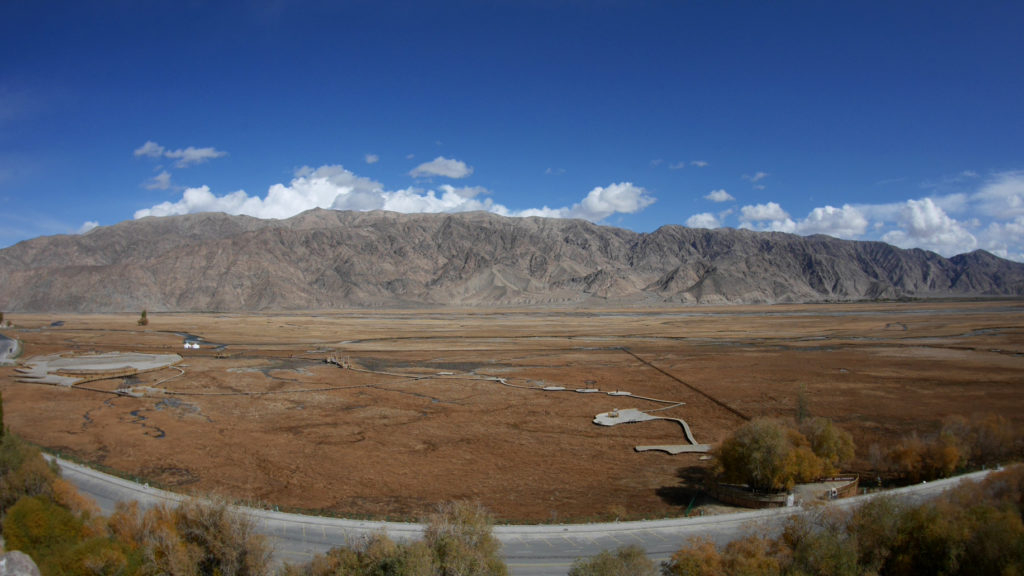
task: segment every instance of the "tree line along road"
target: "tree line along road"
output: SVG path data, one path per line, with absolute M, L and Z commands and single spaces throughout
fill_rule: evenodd
M 721 546 L 756 529 L 771 534 L 779 532 L 788 517 L 803 510 L 800 506 L 710 516 L 647 521 L 556 525 L 496 525 L 493 532 L 503 545 L 503 556 L 513 576 L 564 576 L 576 558 L 593 556 L 604 550 L 612 550 L 627 545 L 641 546 L 654 561 L 666 560 L 691 537 L 702 536 Z M 420 524 L 355 520 L 291 514 L 239 506 L 238 510 L 254 519 L 258 531 L 267 537 L 274 549 L 275 563 L 303 563 L 333 547 L 358 542 L 360 538 L 383 531 L 396 540 L 410 540 L 422 537 L 424 527 Z M 135 500 L 143 508 L 162 503 L 174 504 L 188 497 L 126 480 L 51 456 L 60 466 L 63 477 L 77 487 L 80 492 L 94 499 L 105 515 L 112 513 L 117 502 Z M 885 492 L 915 502 L 930 499 L 966 480 L 979 481 L 987 475 L 987 470 L 958 477 L 910 486 Z M 875 495 L 871 494 L 835 501 L 831 505 L 849 509 Z

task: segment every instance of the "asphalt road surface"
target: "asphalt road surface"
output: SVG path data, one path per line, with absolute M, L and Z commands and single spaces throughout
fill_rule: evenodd
M 625 545 L 639 545 L 656 561 L 666 560 L 692 536 L 703 536 L 721 545 L 756 530 L 774 534 L 780 530 L 789 516 L 801 512 L 800 506 L 700 517 L 650 521 L 563 525 L 500 525 L 494 527 L 494 534 L 503 544 L 504 558 L 514 576 L 564 576 L 576 558 L 593 556 L 604 550 L 612 550 Z M 423 528 L 420 524 L 365 521 L 298 515 L 250 508 L 239 508 L 255 520 L 259 531 L 267 536 L 274 548 L 275 562 L 303 563 L 333 547 L 354 542 L 369 534 L 383 531 L 396 540 L 416 539 L 422 535 Z M 136 500 L 143 507 L 180 501 L 183 496 L 105 474 L 58 458 L 63 476 L 78 488 L 80 492 L 93 498 L 105 514 L 110 514 L 117 502 Z M 959 477 L 911 486 L 886 492 L 916 502 L 931 498 L 967 479 L 980 480 L 989 472 L 983 471 Z M 849 509 L 873 496 L 867 495 L 836 501 L 831 504 Z

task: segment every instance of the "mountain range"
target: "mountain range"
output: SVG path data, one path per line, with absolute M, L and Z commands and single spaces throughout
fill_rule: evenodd
M 883 243 L 736 229 L 694 229 L 670 224 L 648 234 L 571 219 L 510 218 L 484 212 L 449 214 L 403 214 L 388 212 L 350 212 L 315 209 L 281 221 L 211 213 L 133 220 L 81 234 L 40 237 L 0 250 L 0 310 L 30 312 L 214 311 L 304 310 L 367 307 L 707 304 L 815 302 L 910 298 L 1024 296 L 1024 266 L 981 250 L 948 258 L 920 249 L 905 250 Z

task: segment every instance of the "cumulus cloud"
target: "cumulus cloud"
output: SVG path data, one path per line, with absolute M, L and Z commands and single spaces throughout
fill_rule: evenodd
M 376 154 L 366 154 L 365 157 L 365 162 L 368 164 L 373 164 L 377 163 L 380 159 L 378 155 Z
M 434 176 L 440 176 L 455 179 L 465 178 L 473 173 L 473 168 L 466 165 L 464 162 L 440 156 L 429 162 L 423 163 L 413 169 L 410 173 L 413 177 L 418 178 Z
M 700 168 L 706 167 L 710 164 L 708 162 L 701 160 L 696 160 L 691 162 L 691 165 Z
M 594 187 L 582 201 L 570 208 L 570 216 L 595 221 L 599 221 L 615 213 L 635 213 L 655 202 L 654 198 L 650 196 L 644 188 L 636 186 L 628 182 L 612 184 L 606 187 Z
M 720 203 L 723 202 L 733 201 L 734 197 L 729 194 L 725 189 L 712 190 L 709 194 L 704 196 L 704 198 L 711 201 Z
M 156 190 L 168 190 L 171 186 L 171 174 L 164 169 L 160 174 L 156 175 L 145 184 L 145 189 Z
M 78 234 L 83 234 L 88 232 L 98 227 L 99 223 L 96 221 L 85 221 L 77 231 Z
M 356 175 L 340 166 L 324 166 L 315 169 L 304 167 L 295 172 L 295 176 L 287 186 L 279 183 L 269 187 L 266 197 L 250 196 L 241 190 L 221 196 L 214 195 L 207 186 L 186 189 L 179 201 L 162 203 L 147 209 L 136 211 L 135 217 L 176 215 L 212 211 L 247 215 L 263 218 L 286 218 L 312 208 L 329 208 L 337 202 L 350 202 L 359 207 L 353 209 L 371 209 L 383 206 L 381 187 L 379 183 Z
M 742 178 L 752 183 L 756 183 L 768 177 L 770 175 L 765 172 L 760 171 L 752 175 L 743 175 Z
M 409 188 L 391 192 L 382 192 L 380 196 L 382 200 L 381 209 L 404 213 L 440 213 L 445 212 L 488 211 L 508 216 L 509 211 L 505 206 L 494 203 L 491 198 L 479 198 L 490 194 L 484 187 L 456 187 L 449 185 L 441 185 L 438 190 L 423 190 L 416 188 Z M 352 206 L 342 206 L 335 202 L 334 209 L 357 209 Z
M 863 214 L 856 208 L 845 204 L 841 209 L 829 206 L 814 208 L 806 218 L 798 222 L 796 226 L 796 231 L 801 234 L 825 234 L 842 238 L 851 239 L 862 236 L 867 230 L 869 223 Z
M 778 204 L 774 202 L 769 203 L 743 206 L 740 210 L 740 228 L 752 229 L 766 231 L 796 232 L 796 224 L 785 210 Z
M 932 250 L 945 256 L 949 256 L 973 250 L 977 247 L 977 239 L 957 221 L 946 214 L 944 210 L 929 197 L 919 200 L 907 200 L 900 213 L 899 229 L 888 232 L 881 237 L 883 241 L 905 248 L 918 247 Z
M 1018 261 L 1024 261 L 1024 216 L 1019 216 L 1008 222 L 992 222 L 978 234 L 979 246 L 998 256 Z
M 668 168 L 671 170 L 679 170 L 684 168 L 688 165 L 685 161 L 681 161 L 676 163 L 670 164 Z
M 514 211 L 494 201 L 486 188 L 443 185 L 434 190 L 426 190 L 414 187 L 390 191 L 374 180 L 358 176 L 341 166 L 322 166 L 316 169 L 305 167 L 298 169 L 289 184 L 278 183 L 270 186 L 265 197 L 252 196 L 241 190 L 220 196 L 213 193 L 208 186 L 187 188 L 178 201 L 162 203 L 136 212 L 135 218 L 176 215 L 212 211 L 247 215 L 262 218 L 287 218 L 306 210 L 319 207 L 341 210 L 370 210 L 379 209 L 408 213 L 431 212 L 457 212 L 482 210 L 508 216 L 538 216 L 583 218 L 596 222 L 616 213 L 635 213 L 656 201 L 644 188 L 628 183 L 618 183 L 594 188 L 580 202 L 568 207 L 529 209 Z
M 754 222 L 778 220 L 789 219 L 789 214 L 777 203 L 773 202 L 769 202 L 765 204 L 749 205 L 741 207 L 740 218 L 742 222 Z
M 557 218 L 578 218 L 596 222 L 600 221 L 616 213 L 622 213 L 629 214 L 638 212 L 655 202 L 655 198 L 649 195 L 645 189 L 628 182 L 622 182 L 592 189 L 582 201 L 569 207 L 553 208 L 545 207 L 528 209 L 509 214 L 515 216 L 535 216 Z
M 868 239 L 885 241 L 904 248 L 922 248 L 949 256 L 981 248 L 1001 257 L 1024 262 L 1024 171 L 1018 170 L 982 176 L 970 171 L 961 172 L 954 177 L 946 177 L 945 181 L 956 179 L 965 185 L 958 188 L 948 188 L 948 193 L 931 195 L 922 198 L 875 204 L 845 204 L 840 207 L 826 205 L 812 208 L 805 218 L 795 220 L 777 201 L 743 206 L 734 214 L 729 212 L 695 214 L 686 221 L 687 226 L 705 228 L 729 226 L 734 217 L 738 227 L 763 231 L 781 231 L 805 235 L 824 234 L 847 239 Z M 703 197 L 712 201 L 725 200 L 725 195 L 716 190 Z M 764 179 L 764 173 L 744 177 L 750 181 Z
M 148 141 L 134 151 L 134 156 L 139 157 L 150 157 L 155 158 L 164 157 L 177 160 L 176 167 L 183 168 L 195 164 L 203 163 L 211 159 L 222 157 L 228 154 L 212 147 L 197 148 L 192 146 L 183 149 L 169 150 L 163 146 L 153 141 Z
M 713 229 L 721 227 L 722 224 L 718 217 L 710 213 L 702 213 L 691 216 L 686 220 L 685 225 L 690 228 L 696 228 Z

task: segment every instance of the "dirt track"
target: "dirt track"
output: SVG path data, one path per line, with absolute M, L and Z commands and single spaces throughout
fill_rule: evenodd
M 1017 419 L 1024 411 L 1024 301 L 742 307 L 628 311 L 403 311 L 257 315 L 151 314 L 148 328 L 135 326 L 136 315 L 77 316 L 5 315 L 22 329 L 4 332 L 25 342 L 25 357 L 68 351 L 132 351 L 182 354 L 181 367 L 141 375 L 129 385 L 164 389 L 141 398 L 15 382 L 13 368 L 0 368 L 6 424 L 35 442 L 177 489 L 221 492 L 237 499 L 351 515 L 413 518 L 445 499 L 479 499 L 504 520 L 554 521 L 679 514 L 678 469 L 702 464 L 697 454 L 635 453 L 633 446 L 683 443 L 678 423 L 663 421 L 607 428 L 591 424 L 596 414 L 615 409 L 662 407 L 639 400 L 605 395 L 539 391 L 533 387 L 598 388 L 686 402 L 659 415 L 686 419 L 700 443 L 717 443 L 746 416 L 793 416 L 799 387 L 806 384 L 812 414 L 831 417 L 855 434 L 862 456 L 868 448 L 913 430 L 929 432 L 947 415 L 993 412 Z M 182 350 L 185 333 L 228 347 Z M 91 383 L 89 387 L 113 391 L 125 384 L 120 379 Z M 343 369 L 322 361 L 332 356 L 371 372 Z M 481 377 L 504 377 L 510 387 Z

